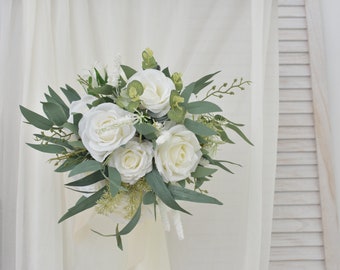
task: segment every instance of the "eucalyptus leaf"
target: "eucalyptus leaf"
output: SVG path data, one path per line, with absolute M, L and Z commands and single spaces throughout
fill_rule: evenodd
M 85 199 L 83 199 L 74 206 L 69 209 L 68 210 L 60 219 L 58 222 L 59 223 L 79 213 L 92 207 L 96 205 L 97 202 L 101 197 L 105 191 L 106 189 L 106 187 L 104 187 L 92 195 Z
M 83 158 L 73 158 L 71 157 L 66 160 L 56 169 L 55 168 L 55 172 L 66 172 L 72 170 L 72 169 L 83 161 Z
M 150 191 L 148 191 L 148 192 L 144 194 L 143 199 L 143 204 L 146 205 L 152 204 L 156 202 L 156 196 L 154 192 Z
M 121 176 L 117 169 L 112 167 L 108 167 L 109 183 L 111 196 L 113 197 L 118 193 L 121 188 Z
M 168 67 L 167 67 L 162 70 L 162 71 L 165 76 L 169 78 L 171 78 L 171 75 Z
M 168 113 L 168 116 L 171 121 L 178 123 L 182 123 L 185 117 L 186 113 L 186 111 L 184 107 L 183 109 L 177 108 L 173 108 L 175 109 L 170 109 Z
M 106 82 L 107 77 L 107 73 L 105 69 L 104 79 L 98 70 L 96 69 L 98 68 L 94 68 L 96 76 L 96 78 L 98 85 L 104 85 Z
M 195 84 L 193 92 L 194 94 L 198 94 L 200 90 L 201 90 L 210 84 L 213 81 L 207 81 L 209 80 L 215 75 L 221 71 L 217 71 L 217 72 L 210 74 L 207 75 L 201 78 L 195 82 Z
M 145 176 L 147 182 L 152 188 L 155 193 L 166 205 L 175 210 L 178 210 L 188 214 L 190 214 L 189 212 L 180 207 L 174 199 L 167 186 L 164 182 L 162 177 L 156 169 L 154 168 L 152 171 Z
M 102 169 L 102 165 L 100 162 L 93 160 L 86 160 L 84 161 L 73 168 L 69 174 L 69 177 L 82 173 L 86 172 L 95 171 Z
M 244 140 L 249 144 L 253 146 L 252 142 L 248 139 L 244 133 L 236 126 L 230 123 L 229 123 L 226 125 L 224 126 L 226 127 L 233 130 L 234 131 Z
M 74 124 L 67 122 L 62 125 L 62 126 L 67 129 L 71 131 L 72 132 L 77 135 L 78 133 L 78 126 Z
M 131 232 L 137 224 L 140 218 L 141 214 L 141 204 L 140 204 L 131 220 L 129 222 L 119 233 L 121 235 L 125 235 Z
M 79 94 L 78 94 L 76 90 L 75 90 L 71 87 L 68 85 L 66 85 L 66 89 L 64 88 L 60 88 L 70 103 L 72 103 L 74 101 L 80 100 L 81 98 Z
M 157 132 L 157 129 L 150 124 L 148 123 L 138 123 L 134 125 L 134 126 L 139 134 L 143 135 L 147 135 L 154 134 Z
M 205 157 L 209 162 L 212 165 L 217 166 L 226 171 L 232 174 L 234 173 L 224 165 L 223 165 L 221 161 L 212 159 L 210 156 L 206 155 L 204 155 L 204 159 Z
M 49 86 L 48 88 L 49 90 L 50 95 L 54 101 L 62 107 L 66 115 L 69 115 L 69 109 L 68 107 L 59 95 Z
M 195 83 L 192 83 L 187 86 L 185 88 L 181 93 L 181 95 L 184 99 L 184 103 L 187 103 L 189 100 L 191 95 L 194 90 L 195 86 Z
M 216 112 L 222 111 L 222 109 L 217 105 L 211 102 L 205 101 L 195 101 L 197 102 L 192 102 L 185 105 L 186 108 L 189 113 L 194 114 L 200 114 Z
M 82 142 L 83 141 L 77 140 L 79 141 L 70 141 L 68 142 L 69 144 L 70 145 L 74 148 L 85 148 L 85 147 Z
M 121 65 L 121 67 L 127 79 L 128 79 L 137 72 L 137 71 L 130 67 L 125 65 Z
M 90 88 L 88 91 L 89 94 L 94 95 L 112 95 L 114 93 L 115 89 L 113 86 L 107 84 L 102 86 L 94 88 Z
M 26 144 L 36 150 L 47 153 L 61 154 L 66 153 L 66 149 L 63 147 L 59 145 L 47 144 L 32 144 L 28 143 Z
M 58 138 L 50 137 L 45 135 L 39 134 L 35 134 L 33 135 L 41 140 L 51 143 L 55 144 L 60 145 L 67 148 L 71 150 L 73 150 L 73 146 L 70 145 L 66 140 Z
M 116 239 L 117 245 L 119 249 L 123 250 L 123 248 L 121 236 L 119 233 L 119 230 L 118 225 L 117 223 L 116 230 Z
M 44 130 L 48 130 L 52 128 L 53 124 L 53 122 L 46 118 L 20 105 L 19 107 L 20 107 L 21 112 L 25 118 L 28 122 L 30 124 L 40 129 Z
M 185 127 L 194 133 L 201 136 L 207 136 L 216 135 L 216 133 L 214 130 L 199 122 L 186 118 L 184 121 L 184 123 Z
M 71 182 L 66 184 L 66 186 L 87 186 L 98 182 L 104 179 L 104 178 L 101 172 L 99 171 L 97 171 L 93 173 L 75 181 Z
M 121 235 L 125 235 L 131 232 L 135 227 L 140 219 L 141 215 L 141 204 L 140 204 L 134 215 L 127 225 L 120 231 L 118 229 L 118 224 L 116 228 L 116 233 L 117 245 L 122 251 L 123 249 L 122 241 L 121 239 Z
M 180 186 L 173 185 L 169 185 L 169 189 L 171 193 L 176 200 L 181 200 L 199 203 L 204 203 L 222 205 L 223 203 L 218 200 L 217 199 L 207 195 L 191 190 L 184 188 Z
M 49 102 L 44 102 L 43 105 L 43 109 L 45 113 L 49 120 L 50 120 L 55 124 L 58 126 L 62 126 L 67 120 L 68 116 L 65 113 L 61 105 L 55 103 Z
M 193 173 L 191 173 L 192 177 L 199 178 L 209 176 L 216 172 L 217 170 L 218 169 L 208 168 L 204 167 L 199 165 Z

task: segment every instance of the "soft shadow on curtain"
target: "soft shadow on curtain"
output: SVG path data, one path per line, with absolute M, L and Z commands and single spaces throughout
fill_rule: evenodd
M 104 269 L 110 268 L 126 270 L 243 269 L 267 269 L 269 251 L 276 149 L 278 99 L 277 72 L 276 16 L 271 1 L 221 1 L 158 1 L 154 0 L 134 1 L 86 1 L 82 0 L 40 1 L 10 1 L 2 0 L 0 8 L 0 80 L 2 84 L 0 104 L 1 131 L 0 135 L 1 159 L 0 219 L 1 237 L 1 269 L 33 270 Z M 96 62 L 109 63 L 118 52 L 125 64 L 139 66 L 141 51 L 147 47 L 152 48 L 160 64 L 169 66 L 172 71 L 182 71 L 186 84 L 207 73 L 222 70 L 216 79 L 216 84 L 242 77 L 253 81 L 252 87 L 218 102 L 229 118 L 247 125 L 245 131 L 256 146 L 250 147 L 235 137 L 236 145 L 228 145 L 217 155 L 242 164 L 243 168 L 235 167 L 233 176 L 221 172 L 207 188 L 209 192 L 224 202 L 223 206 L 187 206 L 194 216 L 190 217 L 183 216 L 185 239 L 180 242 L 174 232 L 164 234 L 160 224 L 150 220 L 139 226 L 133 234 L 125 238 L 126 246 L 124 253 L 117 250 L 113 239 L 101 238 L 90 232 L 90 228 L 103 225 L 103 221 L 93 216 L 91 211 L 59 225 L 57 221 L 63 212 L 77 199 L 75 194 L 66 191 L 64 185 L 67 177 L 53 173 L 53 165 L 46 162 L 48 156 L 31 150 L 23 143 L 32 141 L 32 135 L 37 130 L 23 124 L 17 105 L 22 104 L 33 110 L 41 111 L 39 104 L 49 84 L 55 89 L 67 83 L 82 91 L 76 81 L 76 75 L 91 67 Z M 110 232 L 113 223 L 105 228 Z

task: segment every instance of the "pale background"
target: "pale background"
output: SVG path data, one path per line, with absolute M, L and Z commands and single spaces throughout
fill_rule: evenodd
M 278 108 L 276 8 L 271 1 L 250 0 L 210 1 L 65 1 L 12 1 L 2 0 L 0 7 L 0 37 L 1 127 L 0 140 L 1 188 L 0 208 L 1 250 L 0 261 L 1 269 L 33 270 L 48 269 L 127 269 L 132 270 L 183 269 L 267 269 L 269 255 L 275 164 Z M 207 187 L 212 194 L 224 202 L 224 206 L 187 205 L 194 217 L 183 217 L 185 239 L 180 242 L 174 232 L 163 234 L 160 224 L 147 222 L 136 229 L 132 235 L 123 239 L 126 244 L 124 254 L 116 248 L 114 239 L 102 239 L 88 230 L 93 226 L 100 226 L 100 222 L 88 213 L 58 225 L 57 220 L 76 198 L 74 193 L 66 192 L 63 186 L 66 177 L 53 173 L 53 166 L 47 163 L 48 156 L 28 148 L 23 142 L 32 142 L 32 135 L 35 129 L 23 124 L 18 108 L 19 103 L 41 112 L 40 102 L 49 84 L 56 89 L 66 83 L 76 87 L 75 75 L 90 67 L 97 61 L 107 63 L 119 52 L 124 63 L 136 67 L 140 66 L 140 52 L 147 47 L 152 48 L 159 63 L 163 66 L 168 65 L 171 71 L 183 72 L 186 83 L 217 70 L 223 70 L 216 78 L 216 84 L 241 76 L 253 81 L 252 87 L 220 103 L 229 118 L 247 125 L 245 131 L 256 146 L 250 147 L 238 139 L 236 146 L 229 146 L 222 150 L 220 155 L 242 164 L 243 168 L 234 168 L 235 176 L 220 172 L 215 182 Z M 326 45 L 327 50 L 331 101 L 330 108 L 332 116 L 339 115 L 337 103 L 338 93 L 339 37 L 334 26 L 339 25 L 339 4 L 334 1 L 323 1 Z M 339 136 L 340 128 L 333 116 L 333 134 Z M 334 139 L 334 150 L 339 148 L 338 142 Z M 339 158 L 335 150 L 335 160 Z

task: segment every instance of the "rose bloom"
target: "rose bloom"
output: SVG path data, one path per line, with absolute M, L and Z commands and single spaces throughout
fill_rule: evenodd
M 135 184 L 139 179 L 152 170 L 153 147 L 152 143 L 148 141 L 143 141 L 141 144 L 137 139 L 133 139 L 126 144 L 127 145 L 122 146 L 113 152 L 108 164 L 118 170 L 121 176 L 121 181 L 131 185 Z
M 74 114 L 78 113 L 83 114 L 89 110 L 88 104 L 92 104 L 96 99 L 97 98 L 91 95 L 84 95 L 80 100 L 74 101 L 70 104 L 70 108 L 69 109 L 70 115 L 68 119 L 68 122 L 72 122 L 73 124 L 73 114 Z
M 122 145 L 126 144 L 135 134 L 135 128 L 133 125 L 134 115 L 124 110 L 112 103 L 104 103 L 92 108 L 87 112 L 83 116 L 79 123 L 79 135 L 81 138 L 84 145 L 94 159 L 101 162 L 116 149 Z
M 156 117 L 160 117 L 166 115 L 170 108 L 170 102 L 169 102 L 171 91 L 175 89 L 175 86 L 171 79 L 167 77 L 160 71 L 152 69 L 147 69 L 136 73 L 129 79 L 128 83 L 134 80 L 138 81 L 143 85 L 144 91 L 140 98 L 142 106 L 148 110 L 154 113 Z
M 190 131 L 183 125 L 176 125 L 161 134 L 156 140 L 155 161 L 158 171 L 162 175 L 165 182 L 173 182 L 182 180 L 188 177 L 195 171 L 197 166 L 200 161 L 202 154 L 200 150 L 201 148 L 199 143 L 194 133 Z

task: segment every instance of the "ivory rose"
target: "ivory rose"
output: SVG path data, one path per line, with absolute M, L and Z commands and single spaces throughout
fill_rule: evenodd
M 134 119 L 134 115 L 124 110 L 112 103 L 104 103 L 92 108 L 84 114 L 79 123 L 79 135 L 81 138 L 84 145 L 94 159 L 101 162 L 116 149 L 122 145 L 126 144 L 135 134 Z
M 129 141 L 126 145 L 120 147 L 114 151 L 109 161 L 109 165 L 116 168 L 120 172 L 122 182 L 128 183 L 132 185 L 138 181 L 139 179 L 152 170 L 153 146 L 151 142 L 145 141 L 141 143 L 137 139 Z
M 165 182 L 174 182 L 182 180 L 190 176 L 191 174 L 196 168 L 201 158 L 202 154 L 200 150 L 201 148 L 196 136 L 183 125 L 177 125 L 164 132 L 156 139 L 155 161 L 158 171 L 162 175 Z
M 128 83 L 135 80 L 139 81 L 143 85 L 144 91 L 140 98 L 142 106 L 147 109 L 154 113 L 156 117 L 161 117 L 167 114 L 170 109 L 170 102 L 169 102 L 171 91 L 175 89 L 175 86 L 171 79 L 167 77 L 160 71 L 152 69 L 147 69 L 136 73 L 129 79 Z

